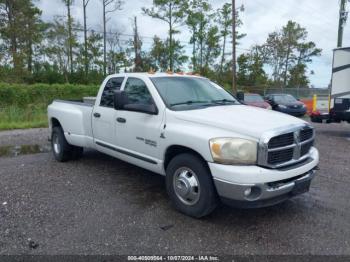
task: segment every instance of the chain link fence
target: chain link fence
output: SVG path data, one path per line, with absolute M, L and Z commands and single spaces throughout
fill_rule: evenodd
M 310 99 L 314 96 L 312 95 L 316 95 L 321 99 L 328 99 L 329 94 L 331 89 L 327 88 L 278 88 L 266 87 L 263 86 L 259 87 L 241 87 L 240 89 L 245 92 L 254 93 L 260 94 L 260 95 L 264 96 L 268 94 L 280 93 L 293 95 L 295 98 L 300 99 Z
M 239 87 L 240 91 L 251 93 L 255 93 L 259 94 L 264 97 L 268 94 L 289 94 L 300 100 L 306 104 L 310 112 L 312 111 L 313 95 L 317 95 L 316 105 L 316 109 L 322 112 L 328 111 L 329 107 L 329 99 L 330 89 L 328 88 L 274 88 L 270 87 L 258 86 L 253 87 L 249 86 L 250 87 Z

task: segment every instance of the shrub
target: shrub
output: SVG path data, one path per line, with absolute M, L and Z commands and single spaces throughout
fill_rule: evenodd
M 98 90 L 98 86 L 92 85 L 82 85 L 60 84 L 55 84 L 51 85 L 45 84 L 35 84 L 31 85 L 19 84 L 10 84 L 0 83 L 0 107 L 5 107 L 13 105 L 20 107 L 25 107 L 30 104 L 44 104 L 48 105 L 50 103 L 55 99 L 67 99 L 78 100 L 85 96 L 96 96 Z
M 48 105 L 55 99 L 80 100 L 85 96 L 96 96 L 98 89 L 98 85 L 82 85 L 60 84 L 55 84 L 51 85 L 45 84 L 35 84 L 31 85 L 19 84 L 10 84 L 0 83 L 0 130 L 4 129 L 23 128 L 47 126 L 47 114 L 46 110 Z

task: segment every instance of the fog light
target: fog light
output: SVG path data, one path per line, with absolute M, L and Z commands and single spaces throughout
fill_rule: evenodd
M 251 188 L 247 188 L 244 192 L 244 196 L 249 196 L 251 193 Z
M 246 200 L 253 201 L 257 200 L 261 197 L 262 191 L 260 187 L 258 186 L 253 186 L 244 190 L 244 197 Z

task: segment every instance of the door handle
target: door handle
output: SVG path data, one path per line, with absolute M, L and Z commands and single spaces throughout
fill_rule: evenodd
M 124 118 L 118 117 L 117 120 L 119 123 L 126 123 L 126 119 Z
M 97 118 L 101 117 L 101 114 L 96 112 L 92 115 Z

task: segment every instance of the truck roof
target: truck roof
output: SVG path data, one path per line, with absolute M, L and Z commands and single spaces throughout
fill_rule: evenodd
M 129 76 L 142 77 L 182 77 L 196 77 L 203 78 L 202 76 L 189 73 L 175 73 L 159 72 L 155 73 L 145 72 L 128 72 L 126 73 L 120 73 L 116 74 L 108 75 L 108 77 L 121 77 L 121 76 L 125 77 Z

